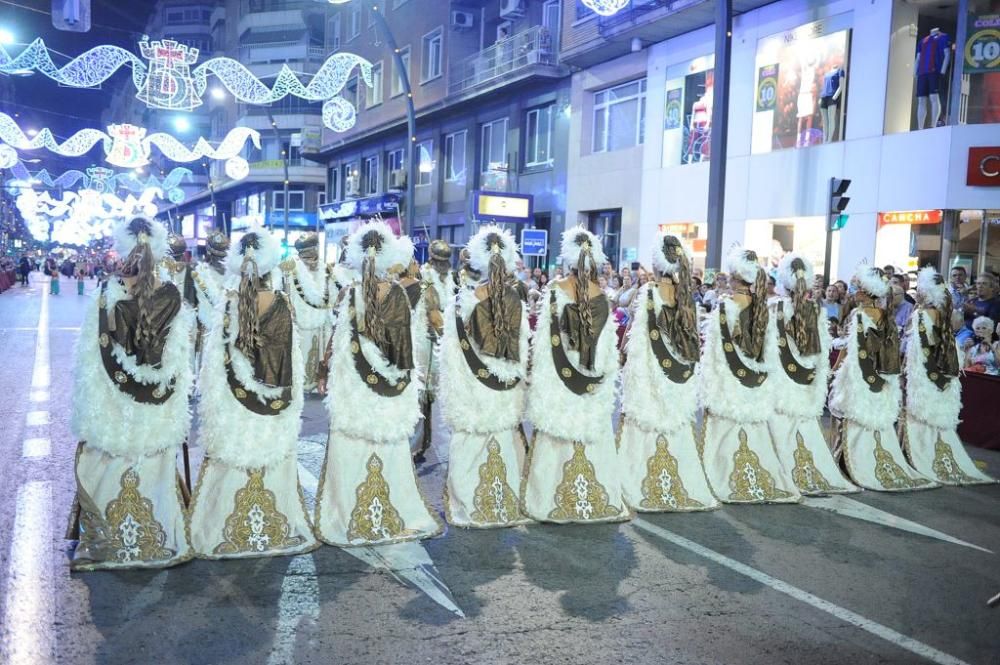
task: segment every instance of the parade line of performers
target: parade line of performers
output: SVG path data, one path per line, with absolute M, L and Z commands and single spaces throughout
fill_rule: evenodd
M 570 228 L 562 236 L 561 257 L 567 274 L 541 292 L 536 330 L 530 331 L 525 289 L 513 274 L 519 255 L 512 233 L 496 226 L 482 226 L 463 251 L 461 271 L 452 271 L 448 243 L 432 242 L 428 266 L 414 263 L 412 242 L 378 221 L 365 224 L 347 238 L 337 265 L 320 265 L 315 235 L 299 240 L 294 257 L 282 261 L 280 244 L 266 230 L 252 230 L 231 247 L 222 233 L 209 238 L 206 261 L 193 266 L 183 261 L 184 242 L 169 237 L 163 225 L 140 216 L 119 225 L 114 235 L 122 270 L 102 285 L 82 327 L 77 357 L 72 425 L 79 442 L 75 462 L 77 489 L 69 536 L 78 541 L 71 566 L 76 570 L 169 566 L 194 558 L 220 559 L 303 553 L 325 543 L 345 547 L 434 537 L 445 529 L 416 478 L 411 439 L 427 449 L 432 399 L 451 433 L 443 517 L 453 526 L 480 528 L 505 527 L 529 522 L 586 523 L 626 521 L 637 511 L 705 511 L 727 503 L 796 503 L 802 496 L 870 490 L 901 491 L 991 482 L 968 457 L 956 434 L 960 401 L 958 352 L 949 330 L 950 292 L 932 267 L 919 272 L 918 308 L 902 341 L 885 304 L 890 285 L 879 269 L 862 265 L 855 277 L 858 307 L 851 313 L 849 342 L 830 374 L 830 337 L 815 304 L 805 296 L 814 272 L 806 258 L 791 253 L 782 260 L 776 277 L 781 297 L 767 302 L 765 273 L 753 253 L 737 247 L 726 260 L 735 291 L 699 325 L 690 290 L 690 260 L 677 236 L 662 235 L 652 255 L 657 278 L 641 287 L 621 367 L 612 307 L 596 283 L 605 258 L 599 239 L 584 228 Z M 325 392 L 330 435 L 312 512 L 305 503 L 296 454 L 304 392 Z M 200 440 L 206 454 L 192 486 L 186 443 L 195 391 Z M 826 441 L 821 420 L 827 402 L 834 417 L 835 441 Z

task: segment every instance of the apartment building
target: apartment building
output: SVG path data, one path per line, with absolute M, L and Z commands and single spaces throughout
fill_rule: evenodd
M 345 134 L 324 130 L 321 156 L 327 164 L 328 203 L 320 209 L 331 241 L 374 214 L 408 230 L 421 253 L 431 239 L 442 238 L 457 246 L 464 244 L 478 222 L 490 220 L 506 222 L 515 233 L 526 227 L 543 228 L 556 235 L 563 230 L 570 117 L 569 70 L 560 64 L 558 50 L 562 6 L 559 0 L 538 1 L 514 0 L 391 0 L 379 6 L 400 50 L 412 90 L 416 116 L 416 173 L 413 220 L 400 219 L 406 208 L 407 149 L 406 98 L 392 53 L 374 16 L 365 15 L 360 2 L 335 7 L 327 23 L 327 49 L 353 52 L 375 63 L 374 87 L 354 78 L 343 95 L 358 109 L 357 124 Z

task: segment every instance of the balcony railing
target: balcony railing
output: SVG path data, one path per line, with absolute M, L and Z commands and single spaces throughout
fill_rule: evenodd
M 240 59 L 242 63 L 251 64 L 284 63 L 289 62 L 313 62 L 318 63 L 324 61 L 327 55 L 326 49 L 321 46 L 308 46 L 300 42 L 275 42 L 240 46 Z
M 551 34 L 544 26 L 535 26 L 496 43 L 490 47 L 451 65 L 449 72 L 448 92 L 453 95 L 490 84 L 530 67 L 537 65 L 556 65 L 556 53 Z

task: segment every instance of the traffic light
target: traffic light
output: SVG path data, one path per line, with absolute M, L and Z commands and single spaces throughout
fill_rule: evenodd
M 830 227 L 834 231 L 843 229 L 846 225 L 849 216 L 844 212 L 850 200 L 850 198 L 845 195 L 851 183 L 851 179 L 845 179 L 831 178 L 830 197 L 829 205 Z

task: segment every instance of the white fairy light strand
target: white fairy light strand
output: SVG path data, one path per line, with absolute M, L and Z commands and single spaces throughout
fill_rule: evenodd
M 618 13 L 628 5 L 629 0 L 582 0 L 582 4 L 602 16 L 611 16 Z
M 209 75 L 215 75 L 226 90 L 240 102 L 257 105 L 270 104 L 290 95 L 314 102 L 323 102 L 323 118 L 328 127 L 336 131 L 345 131 L 355 124 L 356 110 L 339 95 L 357 67 L 366 86 L 373 86 L 372 63 L 356 54 L 340 52 L 330 56 L 306 85 L 286 64 L 280 68 L 272 85 L 263 82 L 239 61 L 226 57 L 212 58 L 193 68 L 199 54 L 198 50 L 172 40 L 139 41 L 139 49 L 149 65 L 131 52 L 114 45 L 101 45 L 90 49 L 60 68 L 53 62 L 43 40 L 38 38 L 14 58 L 0 45 L 0 73 L 36 71 L 65 86 L 87 88 L 99 86 L 123 66 L 130 65 L 137 98 L 151 108 L 190 111 L 203 103 L 201 99 L 207 88 Z M 606 4 L 613 0 L 599 0 Z

